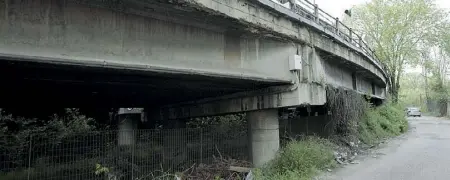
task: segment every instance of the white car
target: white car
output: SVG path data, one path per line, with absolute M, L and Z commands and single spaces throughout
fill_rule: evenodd
M 407 116 L 409 117 L 413 116 L 411 117 L 421 117 L 421 112 L 419 108 L 414 107 L 410 107 L 405 109 L 406 113 Z

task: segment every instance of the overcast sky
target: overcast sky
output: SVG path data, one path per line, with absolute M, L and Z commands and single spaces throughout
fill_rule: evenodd
M 352 6 L 365 3 L 371 1 L 369 0 L 315 0 L 315 2 L 319 7 L 320 8 L 327 12 L 332 16 L 341 18 L 343 16 L 343 12 L 347 9 L 350 9 Z M 441 7 L 450 10 L 450 0 L 435 0 L 436 4 Z M 313 2 L 314 0 L 309 0 Z

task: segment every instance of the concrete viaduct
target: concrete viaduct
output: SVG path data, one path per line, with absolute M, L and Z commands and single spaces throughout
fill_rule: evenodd
M 19 99 L 30 104 L 38 104 L 44 101 L 67 106 L 86 105 L 80 98 L 88 97 L 90 105 L 101 102 L 128 107 L 151 106 L 148 117 L 168 120 L 241 112 L 247 112 L 252 159 L 254 164 L 258 166 L 270 160 L 279 148 L 278 108 L 311 105 L 324 105 L 326 101 L 326 85 L 350 89 L 381 100 L 386 97 L 387 75 L 373 53 L 359 36 L 314 5 L 304 0 L 293 3 L 282 4 L 273 0 L 75 0 L 24 1 L 6 0 L 0 2 L 0 64 L 3 82 L 11 84 L 1 89 L 3 103 Z

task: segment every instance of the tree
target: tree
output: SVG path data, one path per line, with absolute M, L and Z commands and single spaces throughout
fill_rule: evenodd
M 446 27 L 444 31 L 442 31 L 441 35 L 439 39 L 440 39 L 439 43 L 439 47 L 441 51 L 441 55 L 442 55 L 444 61 L 441 63 L 442 65 L 441 69 L 442 75 L 444 78 L 445 81 L 445 77 L 449 75 L 450 63 L 449 57 L 450 55 L 450 32 L 448 32 L 449 27 L 450 29 L 450 24 L 447 24 L 447 29 Z
M 447 107 L 450 93 L 449 86 L 447 83 L 448 70 L 450 67 L 449 55 L 450 53 L 450 33 L 447 31 L 442 31 L 440 35 L 439 42 L 438 46 L 433 49 L 435 50 L 431 52 L 434 56 L 433 60 L 433 69 L 432 83 L 430 86 L 432 90 L 434 98 L 437 100 L 440 114 L 442 116 L 447 116 Z
M 432 70 L 432 75 L 430 78 L 430 84 L 429 82 L 430 90 L 430 95 L 433 100 L 435 100 L 437 106 L 435 107 L 435 111 L 439 111 L 441 117 L 447 115 L 447 104 L 449 93 L 448 87 L 445 82 L 445 74 L 442 70 L 443 66 L 447 66 L 443 64 L 441 64 L 441 62 L 446 60 L 437 59 L 437 61 Z
M 393 101 L 398 103 L 400 84 L 400 80 L 406 64 L 417 65 L 421 57 L 423 51 L 422 46 L 432 46 L 436 44 L 438 38 L 438 34 L 445 25 L 446 13 L 435 5 L 432 0 L 372 0 L 371 2 L 352 8 L 352 18 L 347 18 L 347 22 L 352 21 L 351 25 L 356 32 L 362 35 L 363 39 L 373 48 L 380 61 L 385 64 L 391 82 L 389 90 Z
M 401 85 L 402 87 L 399 92 L 399 102 L 400 102 L 405 106 L 419 106 L 423 108 L 425 108 L 426 93 L 424 88 L 423 87 L 425 83 L 424 78 L 421 77 L 422 75 L 418 73 L 412 73 L 414 72 L 410 73 L 405 73 L 403 77 L 402 75 L 401 81 Z

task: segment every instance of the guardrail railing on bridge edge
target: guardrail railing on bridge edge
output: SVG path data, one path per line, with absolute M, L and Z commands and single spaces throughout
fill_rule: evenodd
M 295 4 L 289 4 L 289 7 L 285 7 L 305 18 L 313 21 L 319 25 L 330 31 L 336 35 L 342 38 L 347 42 L 361 49 L 363 53 L 370 57 L 381 67 L 383 72 L 385 73 L 386 69 L 383 63 L 379 61 L 374 52 L 367 44 L 360 35 L 356 34 L 351 28 L 342 23 L 337 17 L 332 16 L 318 7 L 318 5 L 311 2 L 307 0 L 294 0 Z M 280 2 L 279 0 L 271 0 L 273 1 Z

